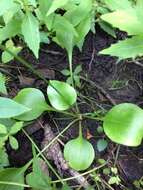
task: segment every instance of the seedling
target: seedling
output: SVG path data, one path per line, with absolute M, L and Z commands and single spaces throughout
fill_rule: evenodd
M 80 72 L 81 74 L 82 69 L 81 65 L 78 65 L 73 72 L 73 78 L 75 86 L 76 87 L 81 87 L 80 76 Z M 62 70 L 61 72 L 64 76 L 68 77 L 66 81 L 67 83 L 71 85 L 72 83 L 72 79 L 70 73 L 71 72 L 67 69 Z

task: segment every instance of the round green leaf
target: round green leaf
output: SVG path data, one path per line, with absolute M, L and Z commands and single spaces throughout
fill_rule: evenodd
M 64 156 L 70 167 L 78 171 L 84 170 L 88 168 L 94 160 L 95 154 L 94 150 L 91 144 L 86 140 L 80 137 L 77 138 L 70 141 L 65 145 L 64 152 Z
M 11 118 L 19 115 L 29 111 L 31 109 L 27 107 L 16 102 L 15 101 L 8 98 L 0 97 L 0 118 Z
M 16 150 L 20 147 L 19 146 L 18 142 L 16 138 L 12 136 L 9 136 L 9 140 L 11 147 L 15 150 Z
M 52 80 L 52 82 L 51 80 L 47 89 L 47 92 L 49 100 L 51 104 L 55 109 L 60 110 L 66 110 L 70 108 L 76 101 L 77 95 L 75 89 L 68 84 L 67 83 L 54 80 Z
M 22 90 L 18 93 L 18 94 L 14 99 L 15 101 L 24 105 L 25 105 L 31 109 L 30 111 L 17 117 L 15 118 L 19 120 L 28 121 L 33 120 L 40 116 L 46 109 L 47 111 L 48 106 L 45 100 L 45 98 L 43 94 L 40 90 L 33 88 L 26 88 Z
M 137 106 L 133 104 L 129 103 L 124 103 L 117 105 L 110 110 L 105 117 L 103 125 L 106 135 L 113 141 L 117 143 L 129 146 L 136 146 L 140 145 L 143 137 L 143 110 Z

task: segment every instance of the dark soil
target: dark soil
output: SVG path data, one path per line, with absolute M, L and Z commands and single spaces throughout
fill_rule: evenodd
M 142 107 L 143 107 L 143 67 L 139 66 L 132 62 L 124 61 L 117 63 L 117 59 L 112 57 L 99 55 L 98 52 L 116 41 L 98 28 L 96 35 L 90 34 L 88 35 L 82 52 L 79 52 L 79 50 L 75 49 L 73 57 L 73 65 L 74 69 L 77 65 L 81 64 L 83 69 L 82 76 L 88 75 L 89 79 L 103 87 L 116 103 L 127 102 L 135 103 Z M 36 70 L 40 71 L 42 75 L 48 79 L 56 79 L 60 80 L 65 79 L 59 72 L 63 69 L 68 68 L 67 57 L 65 51 L 60 48 L 55 44 L 49 44 L 41 47 L 40 57 L 38 62 L 31 54 L 28 50 L 23 50 L 22 55 L 28 62 L 32 63 Z M 117 164 L 118 165 L 120 174 L 123 178 L 125 186 L 130 187 L 134 180 L 139 179 L 143 176 L 143 148 L 141 146 L 137 148 L 133 148 L 121 147 Z M 43 81 L 35 77 L 32 73 L 27 71 L 20 63 L 15 61 L 11 64 L 14 68 L 9 68 L 9 72 L 13 75 L 9 77 L 12 78 L 9 82 L 10 88 L 9 92 L 12 97 L 16 94 L 18 90 L 24 87 L 32 86 L 40 89 L 44 92 L 46 91 L 46 87 Z M 28 139 L 23 133 L 19 133 L 17 137 L 21 146 L 18 151 L 11 150 L 9 146 L 7 146 L 10 162 L 12 166 L 21 166 L 27 162 L 32 156 L 31 149 L 31 145 Z M 83 88 L 79 90 L 82 94 L 93 98 L 94 99 L 92 103 L 94 107 L 98 109 L 100 108 L 104 111 L 112 107 L 111 103 L 98 89 L 94 90 L 91 86 L 84 84 Z M 112 156 L 112 152 L 116 147 L 116 145 L 110 142 L 106 151 L 99 153 L 96 147 L 98 137 L 96 130 L 100 124 L 94 121 L 88 120 L 84 123 L 85 127 L 84 129 L 86 134 L 87 128 L 94 137 L 90 139 L 95 149 L 97 157 L 104 158 L 106 159 Z M 59 120 L 60 115 L 53 114 L 45 116 L 46 120 L 50 120 L 55 134 L 62 130 L 69 121 L 70 120 Z M 73 138 L 77 136 L 78 131 L 76 127 L 73 127 L 64 134 L 63 141 L 67 141 L 69 138 Z M 43 138 L 43 131 L 41 129 L 31 134 L 33 139 L 39 146 Z M 90 106 L 83 104 L 80 108 L 80 112 L 92 111 Z M 118 38 L 122 39 L 126 36 L 121 33 L 118 33 Z M 58 128 L 57 129 L 53 123 L 53 119 L 57 124 Z M 14 75 L 15 77 L 15 84 L 12 80 Z

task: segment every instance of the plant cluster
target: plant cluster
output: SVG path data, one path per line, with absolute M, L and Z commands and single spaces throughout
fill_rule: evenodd
M 112 36 L 116 37 L 114 27 L 126 32 L 130 37 L 111 46 L 111 47 L 101 51 L 100 53 L 118 57 L 119 59 L 134 58 L 143 55 L 142 41 L 143 25 L 142 27 L 143 7 L 143 0 L 134 1 L 124 0 L 102 0 L 100 1 L 90 0 L 6 0 L 0 0 L 0 48 L 3 50 L 1 58 L 3 63 L 9 62 L 27 45 L 31 50 L 37 59 L 39 57 L 40 43 L 50 43 L 50 41 L 54 41 L 63 48 L 65 48 L 68 54 L 69 64 L 69 70 L 65 69 L 60 72 L 67 77 L 67 81 L 63 82 L 56 80 L 50 80 L 48 83 L 46 96 L 42 91 L 36 88 L 25 88 L 19 91 L 17 95 L 12 98 L 4 97 L 0 96 L 0 189 L 22 190 L 26 187 L 37 190 L 56 189 L 57 187 L 50 177 L 43 174 L 39 164 L 42 157 L 40 152 L 36 155 L 36 145 L 32 144 L 33 159 L 21 168 L 4 168 L 9 165 L 8 156 L 6 152 L 5 145 L 7 141 L 13 149 L 17 150 L 19 146 L 18 142 L 14 135 L 21 130 L 24 130 L 24 127 L 38 118 L 45 112 L 58 112 L 66 116 L 70 116 L 73 123 L 78 123 L 79 127 L 79 132 L 78 137 L 69 141 L 65 144 L 63 154 L 69 166 L 77 171 L 83 171 L 89 168 L 94 161 L 96 156 L 93 146 L 83 135 L 83 120 L 92 119 L 102 122 L 103 127 L 98 127 L 98 133 L 103 133 L 103 129 L 106 136 L 114 142 L 120 144 L 128 146 L 139 146 L 143 138 L 143 129 L 142 125 L 143 119 L 143 109 L 132 103 L 124 103 L 116 105 L 103 115 L 101 112 L 81 113 L 78 107 L 78 102 L 77 98 L 79 94 L 76 90 L 76 88 L 80 89 L 81 85 L 81 78 L 80 74 L 82 69 L 79 64 L 73 72 L 72 65 L 72 55 L 73 49 L 76 45 L 81 51 L 86 36 L 90 30 L 95 33 L 95 24 L 98 23 L 102 29 Z M 120 184 L 120 179 L 117 168 L 115 166 L 110 169 L 105 167 L 102 172 L 109 177 L 108 185 L 116 184 Z M 0 72 L 0 92 L 3 96 L 8 94 L 6 84 L 8 79 Z M 104 138 L 98 140 L 97 147 L 99 151 L 105 150 L 107 146 L 107 140 Z M 102 182 L 101 175 L 95 172 L 92 177 L 97 184 Z M 27 175 L 25 184 L 25 172 L 32 163 L 32 172 Z M 61 179 L 60 181 L 63 185 L 61 189 L 71 189 Z M 104 166 L 107 161 L 99 160 L 100 164 Z M 135 185 L 142 186 L 142 181 Z

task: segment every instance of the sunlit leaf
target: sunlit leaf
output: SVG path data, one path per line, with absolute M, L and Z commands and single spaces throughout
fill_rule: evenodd
M 67 83 L 54 80 L 51 80 L 49 83 L 49 85 L 47 89 L 47 92 L 49 100 L 52 106 L 58 110 L 65 110 L 70 108 L 76 101 L 77 96 L 76 92 L 74 88 L 68 84 Z
M 64 156 L 70 167 L 78 171 L 84 170 L 88 168 L 90 166 L 94 159 L 95 155 L 94 150 L 91 144 L 86 140 L 81 137 L 79 137 L 70 141 L 65 145 L 64 152 Z
M 109 111 L 105 117 L 103 125 L 106 135 L 113 141 L 117 143 L 129 146 L 136 146 L 140 145 L 143 137 L 143 110 L 137 106 L 133 104 L 129 103 L 123 103 L 114 107 Z
M 45 98 L 42 92 L 39 90 L 35 88 L 26 88 L 22 90 L 21 90 L 14 99 L 15 101 L 28 107 L 29 109 L 30 107 L 30 111 L 24 114 L 20 115 L 17 117 L 15 117 L 19 120 L 28 121 L 33 120 L 39 117 L 43 112 L 49 108 L 45 100 Z

